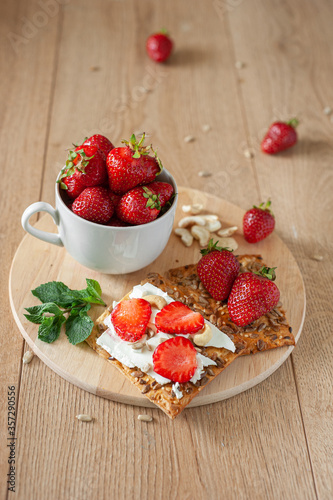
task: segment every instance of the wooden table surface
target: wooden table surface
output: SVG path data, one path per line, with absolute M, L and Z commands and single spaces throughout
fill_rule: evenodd
M 56 500 L 107 498 L 134 499 L 333 499 L 332 338 L 332 212 L 333 115 L 323 113 L 324 107 L 333 106 L 333 4 L 329 0 L 281 2 L 270 0 L 175 0 L 171 2 L 122 0 L 3 0 L 1 16 L 1 132 L 0 137 L 2 192 L 1 197 L 1 399 L 1 498 Z M 29 366 L 21 363 L 26 346 L 11 314 L 8 297 L 8 278 L 11 261 L 24 232 L 20 224 L 21 213 L 30 203 L 40 200 L 54 202 L 54 182 L 69 145 L 95 132 L 103 133 L 118 145 L 134 131 L 148 132 L 164 163 L 181 185 L 209 192 L 245 208 L 271 197 L 276 218 L 276 231 L 295 256 L 306 284 L 307 312 L 302 336 L 295 350 L 282 367 L 261 384 L 233 398 L 214 404 L 187 410 L 173 422 L 160 411 L 129 406 L 99 398 L 66 382 L 35 357 Z M 273 119 L 287 119 L 294 116 L 300 118 L 298 146 L 274 158 L 260 152 L 260 138 Z M 166 26 L 175 40 L 175 51 L 168 64 L 158 65 L 147 59 L 144 42 L 150 33 Z M 15 494 L 7 490 L 9 447 L 7 423 L 7 387 L 16 386 Z M 96 418 L 88 424 L 75 420 L 77 413 L 89 413 Z M 150 424 L 136 420 L 141 411 L 155 417 Z M 214 177 L 201 178 L 198 171 L 209 170 Z M 196 140 L 187 144 L 183 137 L 193 135 Z M 253 159 L 243 155 L 246 148 L 253 152 Z M 210 132 L 201 132 L 204 124 L 210 125 Z M 322 261 L 312 259 L 315 254 L 323 257 Z

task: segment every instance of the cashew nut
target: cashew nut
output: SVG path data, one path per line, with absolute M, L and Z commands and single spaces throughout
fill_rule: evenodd
M 189 213 L 195 215 L 200 213 L 203 209 L 203 205 L 198 203 L 199 204 L 187 205 L 183 205 L 182 207 L 182 211 L 186 213 Z
M 205 218 L 202 216 L 193 216 L 195 215 L 191 216 L 185 217 L 180 220 L 178 224 L 178 227 L 182 228 L 187 227 L 193 225 L 197 225 L 204 226 L 206 222 Z
M 212 339 L 213 335 L 211 328 L 209 324 L 205 323 L 204 327 L 198 332 L 193 336 L 193 342 L 198 346 L 203 346 L 205 345 Z
M 160 310 L 167 305 L 167 302 L 164 297 L 157 295 L 152 295 L 154 294 L 150 295 L 143 296 L 143 299 L 150 303 L 152 305 L 151 306 L 155 307 Z
M 219 239 L 219 246 L 223 248 L 227 248 L 231 250 L 237 250 L 238 246 L 238 244 L 234 238 L 230 237 L 226 237 L 226 238 L 223 237 Z
M 209 231 L 214 232 L 215 232 L 221 228 L 221 222 L 218 220 L 208 220 L 205 226 Z
M 200 246 L 207 246 L 210 239 L 210 235 L 211 236 L 209 231 L 206 227 L 195 225 L 191 227 L 191 233 L 193 237 L 199 241 Z
M 238 227 L 237 226 L 233 226 L 231 227 L 222 229 L 216 233 L 222 237 L 228 237 L 235 233 L 238 229 Z
M 192 245 L 193 241 L 193 237 L 190 232 L 190 231 L 184 228 L 177 228 L 176 227 L 175 232 L 176 235 L 181 237 L 181 240 L 185 246 L 189 247 Z
M 218 216 L 214 214 L 205 214 L 200 216 L 207 221 L 214 221 L 218 220 Z

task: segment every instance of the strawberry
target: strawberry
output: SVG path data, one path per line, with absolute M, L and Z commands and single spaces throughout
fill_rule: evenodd
M 150 58 L 156 62 L 162 62 L 166 61 L 169 57 L 172 51 L 173 47 L 173 42 L 169 36 L 166 31 L 162 30 L 160 33 L 156 33 L 149 36 L 146 42 L 146 50 Z
M 204 286 L 215 300 L 223 300 L 227 299 L 231 290 L 233 283 L 239 272 L 240 264 L 231 251 L 217 246 L 218 241 L 214 244 L 212 239 L 208 243 L 208 248 L 200 250 L 203 255 L 197 265 L 197 273 Z
M 264 267 L 257 273 L 247 272 L 239 274 L 234 283 L 228 301 L 228 311 L 231 319 L 237 326 L 245 326 L 259 318 L 268 312 L 276 306 L 280 297 L 279 289 L 273 281 L 275 278 L 274 268 L 270 269 Z
M 178 301 L 174 301 L 163 307 L 161 311 L 155 316 L 155 322 L 157 329 L 165 333 L 174 334 L 188 334 L 195 333 L 202 329 L 204 325 L 204 318 L 200 313 L 194 312 L 186 305 Z
M 138 143 L 133 133 L 129 141 L 123 141 L 124 147 L 115 148 L 108 153 L 107 162 L 107 168 L 109 180 L 109 185 L 112 192 L 119 194 L 123 194 L 137 186 L 146 184 L 154 181 L 157 175 L 161 172 L 163 167 L 156 153 L 152 150 L 151 146 L 143 146 L 145 133 Z M 153 151 L 154 157 L 147 154 L 151 151 Z
M 149 302 L 140 298 L 134 298 L 127 300 L 123 300 L 116 305 L 111 314 L 111 320 L 117 334 L 123 340 L 130 342 L 135 342 L 141 339 L 145 333 L 149 321 L 151 316 L 151 306 Z
M 125 222 L 121 221 L 121 220 L 114 216 L 108 221 L 106 225 L 116 227 L 127 227 L 130 225 Z
M 73 174 L 63 178 L 62 180 L 62 184 L 61 185 L 63 184 L 67 187 L 65 187 L 67 195 L 72 199 L 73 199 L 77 198 L 86 187 L 83 182 L 82 179 L 82 173 L 77 170 L 75 170 Z
M 179 336 L 167 340 L 158 345 L 153 354 L 153 363 L 154 371 L 160 375 L 175 382 L 184 383 L 188 382 L 193 377 L 197 367 L 196 351 L 191 341 L 186 338 Z
M 79 196 L 75 200 L 72 205 L 72 211 L 77 215 L 92 222 L 105 223 L 111 218 L 114 212 L 114 207 L 107 190 L 105 188 L 96 186 L 98 187 L 93 187 L 85 188 Z
M 93 187 L 104 183 L 107 179 L 106 162 L 104 153 L 96 146 L 82 146 L 75 147 L 75 150 L 69 152 L 68 160 L 66 161 L 66 165 L 62 170 L 58 180 L 62 188 L 67 190 L 67 185 L 71 183 L 73 179 L 70 178 L 75 174 L 75 182 L 78 182 L 78 178 L 80 177 L 80 183 L 86 187 Z
M 113 149 L 114 147 L 110 140 L 104 136 L 99 134 L 96 134 L 88 138 L 83 142 L 83 146 L 97 146 L 104 154 L 106 158 L 109 152 L 109 151 Z
M 275 225 L 275 219 L 273 214 L 269 208 L 272 202 L 268 201 L 265 205 L 262 203 L 257 207 L 255 206 L 251 209 L 246 212 L 243 218 L 243 230 L 244 236 L 247 242 L 252 243 L 256 243 L 264 239 L 272 233 L 274 229 Z
M 119 219 L 130 224 L 139 225 L 150 222 L 156 219 L 160 212 L 160 206 L 157 194 L 145 186 L 133 188 L 122 196 L 116 208 L 116 213 Z
M 279 152 L 287 149 L 293 146 L 297 141 L 297 133 L 295 129 L 299 123 L 297 119 L 294 118 L 287 122 L 274 122 L 270 127 L 267 133 L 262 141 L 261 146 L 262 151 L 269 154 L 275 154 Z
M 171 199 L 174 192 L 174 189 L 172 185 L 166 182 L 156 181 L 155 181 L 151 183 L 146 186 L 150 189 L 153 189 L 155 193 L 159 195 L 159 199 L 161 207 L 164 207 L 169 200 Z

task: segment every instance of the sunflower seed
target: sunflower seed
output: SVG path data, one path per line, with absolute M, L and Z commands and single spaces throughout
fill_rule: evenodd
M 260 324 L 257 329 L 258 332 L 260 332 L 266 328 L 266 324 L 264 323 L 260 323 Z
M 151 388 L 150 384 L 148 384 L 142 389 L 141 393 L 144 394 L 148 392 Z
M 266 344 L 263 340 L 259 339 L 257 343 L 257 347 L 259 351 L 263 350 L 264 348 L 265 346 L 266 348 Z
M 215 375 L 214 370 L 213 372 L 212 368 L 208 367 L 207 370 L 206 369 L 208 375 L 213 376 Z
M 142 371 L 138 370 L 137 370 L 133 372 L 132 371 L 131 376 L 138 378 L 140 378 L 144 376 L 144 373 Z
M 324 257 L 321 255 L 316 254 L 312 256 L 311 259 L 314 260 L 318 261 L 322 261 Z
M 29 364 L 32 360 L 34 356 L 34 353 L 31 351 L 26 351 L 23 357 L 23 363 L 25 364 Z
M 211 130 L 211 126 L 209 124 L 206 124 L 202 125 L 202 131 L 206 133 L 210 131 Z
M 191 135 L 186 136 L 184 138 L 184 142 L 189 143 L 195 141 L 195 137 Z
M 80 415 L 76 415 L 76 418 L 81 421 L 88 422 L 92 421 L 93 419 L 90 415 L 84 414 L 78 414 Z
M 153 417 L 149 415 L 147 415 L 141 414 L 137 416 L 138 420 L 147 422 L 151 422 L 153 419 Z
M 212 173 L 207 171 L 199 171 L 198 174 L 200 177 L 208 177 L 212 176 Z

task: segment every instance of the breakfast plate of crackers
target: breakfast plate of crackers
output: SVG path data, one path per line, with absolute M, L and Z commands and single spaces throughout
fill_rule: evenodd
M 201 257 L 199 241 L 187 247 L 173 231 L 165 250 L 154 262 L 145 268 L 129 274 L 109 275 L 90 270 L 75 261 L 63 248 L 49 245 L 28 235 L 24 237 L 13 259 L 10 277 L 10 301 L 15 320 L 22 334 L 35 354 L 53 370 L 68 381 L 96 395 L 127 404 L 159 408 L 172 419 L 180 415 L 185 408 L 209 404 L 231 397 L 260 383 L 275 371 L 289 357 L 300 336 L 305 316 L 305 291 L 300 271 L 291 252 L 275 232 L 259 243 L 251 244 L 245 241 L 242 232 L 243 209 L 222 199 L 204 192 L 186 188 L 179 188 L 174 228 L 184 216 L 182 206 L 201 204 L 203 214 L 216 214 L 223 227 L 238 227 L 233 235 L 238 249 L 233 252 L 239 266 L 239 273 L 258 273 L 262 267 L 276 268 L 276 283 L 280 292 L 279 300 L 269 312 L 243 326 L 237 325 L 230 316 L 226 301 L 214 299 L 203 285 L 198 275 L 198 263 Z M 202 318 L 201 326 L 213 331 L 213 341 L 192 343 L 195 368 L 188 379 L 170 380 L 163 371 L 154 375 L 152 360 L 157 364 L 156 352 L 163 342 L 157 342 L 156 329 L 150 324 L 153 332 L 134 348 L 134 360 L 141 357 L 145 362 L 127 362 L 123 349 L 119 357 L 114 355 L 118 348 L 110 332 L 114 312 L 121 301 L 142 300 L 146 296 L 160 297 L 165 301 L 161 306 L 151 303 L 158 321 L 164 308 L 180 303 Z M 32 304 L 31 290 L 48 281 L 62 281 L 72 288 L 81 288 L 86 277 L 97 280 L 101 284 L 103 300 L 109 307 L 95 306 L 89 313 L 95 324 L 89 338 L 76 346 L 69 344 L 63 334 L 53 344 L 47 344 L 38 339 L 36 326 L 26 320 L 25 307 Z M 184 345 L 189 341 L 186 333 L 180 337 L 166 328 L 162 333 L 163 340 L 172 344 L 175 338 Z M 44 215 L 35 226 L 41 230 L 54 231 L 52 221 Z

